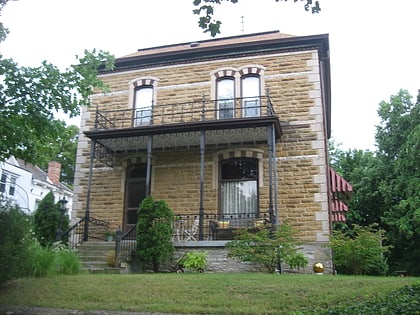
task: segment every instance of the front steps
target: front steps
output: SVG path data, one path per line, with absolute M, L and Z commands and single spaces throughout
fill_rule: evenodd
M 82 264 L 81 271 L 86 271 L 90 273 L 121 273 L 121 268 L 115 267 L 109 265 L 109 256 L 115 255 L 115 242 L 95 241 L 89 241 L 83 243 L 78 247 L 77 251 Z

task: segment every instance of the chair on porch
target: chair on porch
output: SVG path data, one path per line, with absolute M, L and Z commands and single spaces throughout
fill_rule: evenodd
M 200 219 L 196 218 L 193 223 L 190 230 L 188 229 L 184 230 L 185 236 L 185 241 L 197 241 L 197 239 L 199 228 L 199 220 Z

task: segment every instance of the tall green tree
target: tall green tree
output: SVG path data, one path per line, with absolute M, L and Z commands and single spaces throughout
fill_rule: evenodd
M 198 8 L 193 10 L 193 13 L 199 16 L 198 25 L 206 32 L 210 32 L 211 36 L 214 37 L 220 33 L 221 26 L 222 22 L 213 18 L 215 9 L 215 5 L 220 5 L 223 3 L 232 3 L 234 4 L 239 2 L 239 0 L 194 0 L 193 4 Z M 304 10 L 313 13 L 319 13 L 321 10 L 319 3 L 319 1 L 307 0 L 301 0 L 299 1 L 304 2 Z M 283 1 L 288 1 L 286 0 L 275 0 L 276 2 Z M 298 0 L 292 0 L 296 3 Z
M 383 229 L 384 227 L 381 221 L 381 216 L 383 215 L 384 203 L 382 195 L 378 189 L 381 184 L 382 178 L 379 172 L 379 160 L 374 152 L 355 149 L 344 151 L 339 148 L 334 144 L 330 144 L 330 165 L 353 186 L 352 198 L 348 204 L 349 210 L 346 214 L 346 222 L 335 223 L 336 229 L 351 230 L 354 225 L 367 226 L 374 224 L 379 224 Z
M 39 158 L 43 149 L 60 138 L 62 128 L 54 116 L 58 110 L 73 116 L 78 115 L 81 107 L 89 105 L 89 101 L 94 89 L 107 90 L 106 86 L 97 76 L 99 67 L 112 68 L 114 59 L 108 52 L 94 50 L 85 52 L 83 56 L 76 56 L 76 63 L 63 71 L 45 60 L 39 67 L 22 67 L 11 59 L 4 59 L 0 53 L 0 160 L 4 160 L 12 155 L 35 164 L 40 164 Z M 0 23 L 0 41 L 5 40 L 7 33 L 7 29 Z M 0 11 L 8 1 L 0 0 Z
M 392 246 L 390 260 L 394 268 L 411 270 L 414 274 L 420 274 L 420 267 L 418 263 L 420 258 L 420 164 L 420 91 L 415 104 L 407 90 L 400 90 L 398 94 L 391 96 L 389 102 L 381 101 L 378 112 L 381 122 L 377 128 L 376 138 L 378 149 L 378 157 L 381 162 L 383 180 L 379 188 L 386 204 L 383 215 L 383 222 L 388 225 L 387 237 Z

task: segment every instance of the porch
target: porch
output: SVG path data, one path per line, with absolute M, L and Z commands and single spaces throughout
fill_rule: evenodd
M 112 168 L 125 156 L 143 155 L 146 159 L 144 196 L 149 196 L 151 192 L 151 169 L 154 153 L 164 154 L 176 151 L 187 151 L 197 155 L 197 159 L 200 163 L 199 177 L 199 207 L 195 212 L 192 208 L 189 214 L 175 214 L 174 233 L 173 239 L 178 242 L 220 240 L 232 240 L 236 231 L 241 228 L 253 229 L 259 224 L 276 224 L 277 213 L 276 188 L 277 183 L 275 161 L 276 141 L 281 135 L 280 121 L 274 111 L 270 98 L 266 96 L 250 98 L 237 98 L 230 100 L 207 100 L 203 98 L 193 102 L 161 105 L 154 105 L 150 110 L 140 109 L 102 110 L 96 109 L 93 129 L 84 133 L 91 141 L 91 150 L 84 222 L 83 240 L 86 241 L 91 237 L 90 226 L 92 179 L 95 161 Z M 268 157 L 268 207 L 261 212 L 243 213 L 239 210 L 225 212 L 219 211 L 206 211 L 204 200 L 204 157 L 208 149 L 241 148 L 265 144 Z M 126 224 L 122 221 L 123 239 L 133 239 Z M 139 207 L 137 202 L 132 211 Z

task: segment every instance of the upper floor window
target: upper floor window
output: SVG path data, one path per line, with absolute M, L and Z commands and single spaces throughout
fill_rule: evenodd
M 6 193 L 10 196 L 14 196 L 15 195 L 16 187 L 16 181 L 17 177 L 9 174 L 3 173 L 2 174 L 0 180 L 0 193 Z
M 243 117 L 255 117 L 260 115 L 260 94 L 261 96 L 260 89 L 260 80 L 259 76 L 246 76 L 241 79 L 242 97 L 242 113 Z
M 223 78 L 217 81 L 217 105 L 218 119 L 227 119 L 234 118 L 234 110 L 235 88 L 235 83 L 234 78 Z
M 261 115 L 261 99 L 264 83 L 264 67 L 256 65 L 249 65 L 238 69 L 230 68 L 221 69 L 214 71 L 211 75 L 213 92 L 216 102 L 217 119 L 231 119 L 237 116 L 244 117 L 256 117 Z
M 153 86 L 141 86 L 135 89 L 134 102 L 134 126 L 150 125 L 152 119 L 153 97 Z

